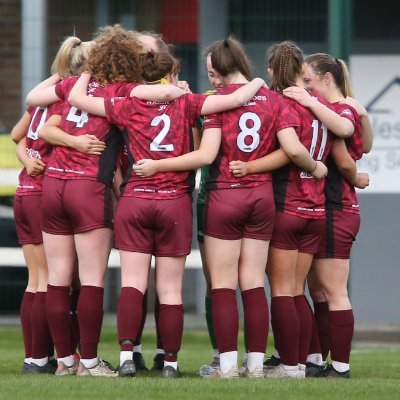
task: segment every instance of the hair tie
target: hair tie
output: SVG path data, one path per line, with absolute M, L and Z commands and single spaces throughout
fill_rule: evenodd
M 228 48 L 229 46 L 229 44 L 228 39 L 224 39 L 223 43 L 224 47 Z
M 73 48 L 75 48 L 81 45 L 82 43 L 82 42 L 80 39 L 78 43 L 77 41 L 73 46 Z
M 164 77 L 158 80 L 154 81 L 149 81 L 146 83 L 151 84 L 168 84 L 170 83 L 167 78 L 167 76 Z

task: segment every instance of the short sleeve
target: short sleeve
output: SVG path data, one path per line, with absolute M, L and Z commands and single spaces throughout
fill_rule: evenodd
M 106 118 L 109 123 L 116 125 L 122 125 L 125 119 L 126 120 L 125 116 L 125 112 L 126 102 L 132 99 L 123 97 L 109 97 L 104 98 L 104 103 L 106 114 Z

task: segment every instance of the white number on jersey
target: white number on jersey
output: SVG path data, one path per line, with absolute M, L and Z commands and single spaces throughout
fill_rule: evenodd
M 309 151 L 312 158 L 314 155 L 317 142 L 319 134 L 319 129 L 323 130 L 322 131 L 322 137 L 321 142 L 320 149 L 316 158 L 316 160 L 321 160 L 323 156 L 326 147 L 328 134 L 326 126 L 318 120 L 313 120 L 312 125 L 311 125 L 313 129 L 313 135 L 310 149 Z M 318 125 L 321 124 L 321 126 Z
M 67 121 L 74 122 L 76 123 L 76 127 L 80 128 L 84 126 L 88 121 L 88 113 L 81 110 L 75 107 L 71 107 L 71 108 L 66 119 Z
M 261 121 L 258 115 L 252 112 L 246 112 L 240 117 L 239 122 L 239 126 L 241 130 L 237 138 L 237 145 L 240 150 L 244 152 L 251 152 L 255 150 L 258 146 L 260 142 L 260 136 L 258 132 L 261 126 Z M 252 141 L 248 145 L 245 140 L 246 137 L 251 137 Z M 248 121 L 252 121 L 252 125 L 253 126 L 249 127 Z
M 33 140 L 37 140 L 38 138 L 39 131 L 43 125 L 46 119 L 47 111 L 47 107 L 41 108 L 43 107 L 37 107 L 31 120 L 28 131 L 27 137 Z M 41 112 L 42 113 L 39 124 L 37 126 L 35 131 L 33 131 L 33 126 L 36 118 L 39 112 Z
M 151 126 L 158 126 L 161 121 L 165 124 L 159 133 L 150 144 L 150 151 L 174 151 L 174 144 L 160 144 L 164 140 L 168 133 L 171 125 L 170 118 L 167 114 L 163 114 L 156 117 L 151 121 Z

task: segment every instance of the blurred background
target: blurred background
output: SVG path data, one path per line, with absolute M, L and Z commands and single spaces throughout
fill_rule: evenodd
M 371 186 L 359 194 L 362 217 L 362 226 L 353 250 L 351 265 L 350 291 L 358 325 L 381 324 L 391 326 L 400 323 L 400 296 L 398 288 L 400 281 L 400 27 L 400 10 L 396 0 L 252 0 L 51 0 L 0 0 L 0 265 L 0 315 L 14 314 L 18 313 L 20 299 L 26 283 L 26 270 L 16 236 L 13 219 L 12 204 L 20 166 L 15 156 L 15 146 L 9 137 L 9 132 L 25 110 L 24 97 L 31 88 L 49 75 L 50 66 L 60 43 L 66 36 L 75 35 L 84 40 L 89 40 L 100 25 L 119 23 L 126 29 L 145 30 L 161 33 L 167 42 L 175 45 L 175 52 L 182 62 L 181 80 L 187 80 L 193 92 L 202 92 L 209 87 L 201 51 L 213 41 L 233 35 L 244 44 L 254 66 L 254 76 L 266 77 L 266 51 L 271 44 L 285 40 L 294 40 L 306 53 L 325 52 L 348 61 L 356 98 L 367 107 L 374 129 L 374 150 L 360 161 L 358 170 L 371 173 Z M 195 234 L 192 253 L 188 260 L 184 288 L 185 308 L 187 312 L 203 314 L 204 285 Z M 112 253 L 106 291 L 106 311 L 114 312 L 120 284 L 118 254 Z

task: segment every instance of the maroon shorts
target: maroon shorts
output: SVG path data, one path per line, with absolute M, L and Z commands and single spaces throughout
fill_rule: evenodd
M 353 242 L 354 242 L 360 227 L 360 215 L 358 214 L 340 211 L 326 210 L 326 218 L 324 221 L 324 228 L 319 249 L 315 257 L 318 258 L 326 258 L 349 259 Z
M 56 235 L 71 235 L 101 228 L 112 228 L 113 210 L 111 188 L 101 182 L 86 180 L 67 180 L 54 178 L 45 176 L 43 184 L 42 215 L 43 226 L 42 227 L 44 232 Z
M 191 252 L 192 230 L 192 203 L 190 194 L 185 194 L 184 196 L 174 199 L 153 199 L 133 197 L 121 197 L 118 202 L 115 217 L 115 247 L 121 250 L 150 254 L 161 257 L 174 257 L 187 255 Z
M 206 193 L 203 224 L 204 234 L 214 237 L 226 240 L 237 240 L 245 237 L 260 240 L 270 240 L 272 235 L 275 213 L 275 209 L 272 185 L 271 181 L 256 187 L 228 189 L 220 189 L 210 190 Z
M 324 224 L 324 219 L 309 219 L 281 212 L 277 212 L 275 218 L 275 225 L 270 245 L 277 248 L 292 250 L 297 250 L 300 252 L 310 254 L 314 254 L 318 251 Z
M 17 194 L 14 198 L 14 215 L 18 240 L 20 245 L 33 244 L 39 244 L 43 243 L 42 232 L 42 215 L 41 211 L 42 205 L 42 194 L 39 193 L 34 195 L 18 196 Z

